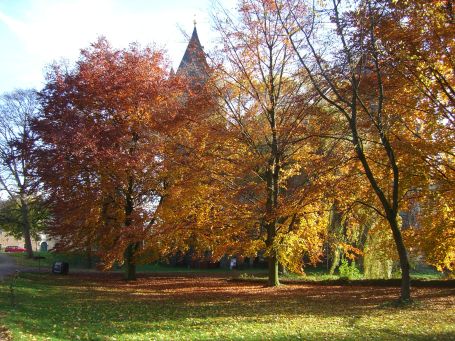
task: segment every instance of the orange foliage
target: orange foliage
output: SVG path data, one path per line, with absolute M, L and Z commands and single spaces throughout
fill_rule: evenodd
M 44 144 L 40 151 L 39 173 L 47 192 L 53 215 L 53 222 L 50 232 L 59 242 L 59 247 L 69 249 L 93 249 L 103 258 L 105 268 L 109 268 L 115 261 L 123 262 L 125 250 L 133 245 L 130 262 L 134 264 L 133 256 L 141 249 L 142 241 L 150 234 L 156 219 L 156 209 L 163 195 L 163 181 L 165 163 L 162 135 L 185 115 L 181 99 L 184 88 L 182 81 L 175 77 L 169 77 L 168 66 L 162 51 L 132 45 L 127 49 L 120 50 L 112 48 L 106 40 L 102 38 L 82 52 L 80 58 L 75 66 L 54 65 L 49 73 L 47 84 L 41 94 L 44 112 L 35 126 Z

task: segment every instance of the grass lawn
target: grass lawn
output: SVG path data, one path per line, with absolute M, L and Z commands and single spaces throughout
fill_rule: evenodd
M 455 340 L 455 288 L 415 288 L 413 292 L 416 303 L 405 308 L 397 308 L 388 303 L 398 296 L 398 288 L 348 286 L 284 285 L 277 288 L 266 288 L 259 284 L 229 281 L 220 277 L 185 274 L 150 275 L 132 283 L 126 283 L 121 278 L 121 274 L 112 273 L 98 274 L 71 274 L 67 276 L 57 276 L 49 274 L 25 274 L 16 282 L 17 306 L 13 309 L 10 304 L 7 282 L 0 285 L 0 323 L 10 330 L 13 340 L 166 340 L 195 339 L 208 340 L 221 339 L 266 340 L 304 339 L 309 340 L 410 340 Z

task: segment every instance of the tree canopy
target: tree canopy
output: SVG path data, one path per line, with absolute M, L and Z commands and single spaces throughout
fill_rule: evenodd
M 40 140 L 37 167 L 52 215 L 52 232 L 63 248 L 94 250 L 102 257 L 105 270 L 116 263 L 125 263 L 127 278 L 134 279 L 136 263 L 184 252 L 219 260 L 224 254 L 268 258 L 270 286 L 278 285 L 278 265 L 299 273 L 307 262 L 320 262 L 328 245 L 352 258 L 360 255 L 367 239 L 380 235 L 383 240 L 371 243 L 369 249 L 379 248 L 400 263 L 402 279 L 401 300 L 410 300 L 410 256 L 422 255 L 439 269 L 455 269 L 454 202 L 454 37 L 452 1 L 426 2 L 368 0 L 338 1 L 240 0 L 236 17 L 218 5 L 212 19 L 220 38 L 209 67 L 204 61 L 203 70 L 173 73 L 162 50 L 134 45 L 124 49 L 114 49 L 103 37 L 82 52 L 75 65 L 53 64 L 44 89 L 39 93 L 42 111 L 34 126 Z M 198 61 L 206 58 L 194 32 L 191 48 L 199 48 Z

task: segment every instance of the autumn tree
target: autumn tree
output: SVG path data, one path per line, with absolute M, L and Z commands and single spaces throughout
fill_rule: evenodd
M 389 15 L 378 23 L 378 34 L 387 38 L 383 40 L 383 47 L 400 78 L 400 82 L 406 84 L 403 96 L 396 99 L 398 105 L 405 106 L 405 110 L 414 112 L 411 120 L 403 115 L 402 122 L 412 134 L 413 149 L 425 166 L 427 182 L 417 186 L 413 192 L 414 202 L 407 211 L 417 217 L 412 222 L 415 228 L 408 230 L 409 241 L 413 243 L 414 248 L 422 252 L 427 262 L 434 265 L 440 270 L 455 270 L 455 242 L 453 212 L 455 201 L 455 172 L 454 145 L 455 118 L 454 114 L 455 102 L 455 61 L 453 55 L 455 44 L 453 0 L 432 2 L 419 1 L 411 2 L 393 2 L 388 4 Z
M 214 87 L 219 91 L 220 104 L 216 114 L 225 120 L 225 136 L 227 141 L 222 154 L 217 159 L 234 167 L 226 166 L 218 178 L 219 182 L 225 184 L 223 192 L 232 194 L 232 202 L 226 206 L 240 207 L 246 218 L 243 225 L 251 227 L 250 238 L 256 245 L 256 251 L 264 250 L 268 261 L 268 285 L 273 286 L 279 285 L 278 270 L 279 263 L 294 271 L 301 272 L 305 255 L 316 262 L 322 250 L 322 242 L 327 221 L 329 208 L 322 199 L 323 177 L 325 167 L 323 162 L 328 155 L 320 152 L 321 146 L 318 139 L 312 139 L 312 125 L 324 125 L 324 120 L 319 115 L 318 99 L 307 92 L 307 78 L 297 72 L 296 66 L 297 57 L 289 41 L 272 2 L 264 0 L 239 1 L 237 18 L 220 7 L 214 15 L 215 28 L 220 35 L 220 59 Z
M 294 50 L 298 53 L 302 71 L 310 77 L 313 89 L 331 108 L 330 114 L 339 118 L 344 124 L 345 137 L 351 145 L 356 161 L 352 165 L 352 171 L 362 173 L 371 194 L 366 193 L 362 203 L 386 222 L 393 237 L 400 264 L 402 279 L 400 299 L 405 301 L 410 299 L 409 255 L 404 243 L 400 221 L 399 212 L 407 208 L 411 194 L 415 187 L 424 182 L 425 174 L 413 136 L 413 132 L 405 122 L 417 123 L 415 106 L 410 110 L 406 110 L 407 101 L 403 101 L 406 87 L 383 46 L 390 37 L 386 35 L 377 35 L 384 20 L 389 20 L 392 9 L 388 7 L 388 2 L 364 0 L 351 3 L 335 1 L 322 2 L 322 7 L 316 7 L 303 1 L 275 1 L 278 10 Z M 288 25 L 286 21 L 289 16 L 293 16 L 293 25 Z
M 53 218 L 51 233 L 59 242 L 60 249 L 93 249 L 101 258 L 105 269 L 109 268 L 116 262 L 124 264 L 126 279 L 136 279 L 136 264 L 141 261 L 144 241 L 152 231 L 157 220 L 156 213 L 161 201 L 163 186 L 163 146 L 161 136 L 162 131 L 177 115 L 182 105 L 180 100 L 179 83 L 176 77 L 169 77 L 168 66 L 163 52 L 153 48 L 141 48 L 135 44 L 126 49 L 114 49 L 103 37 L 82 52 L 78 61 L 74 66 L 54 65 L 49 73 L 46 86 L 40 94 L 43 111 L 35 125 L 42 143 L 38 168 L 48 196 Z
M 33 121 L 37 116 L 39 112 L 39 105 L 35 90 L 17 90 L 14 92 L 5 94 L 0 97 L 0 191 L 5 194 L 10 202 L 15 202 L 15 206 L 19 210 L 20 214 L 18 222 L 20 226 L 21 234 L 15 234 L 24 238 L 28 257 L 33 257 L 33 253 L 31 239 L 31 227 L 30 214 L 32 201 L 39 199 L 38 184 L 35 178 L 33 170 L 34 156 L 33 150 L 36 144 L 36 135 L 31 126 Z

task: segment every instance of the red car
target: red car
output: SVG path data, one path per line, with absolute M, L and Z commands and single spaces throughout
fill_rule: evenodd
M 5 252 L 25 252 L 26 250 L 27 249 L 16 246 L 8 246 L 5 248 Z

